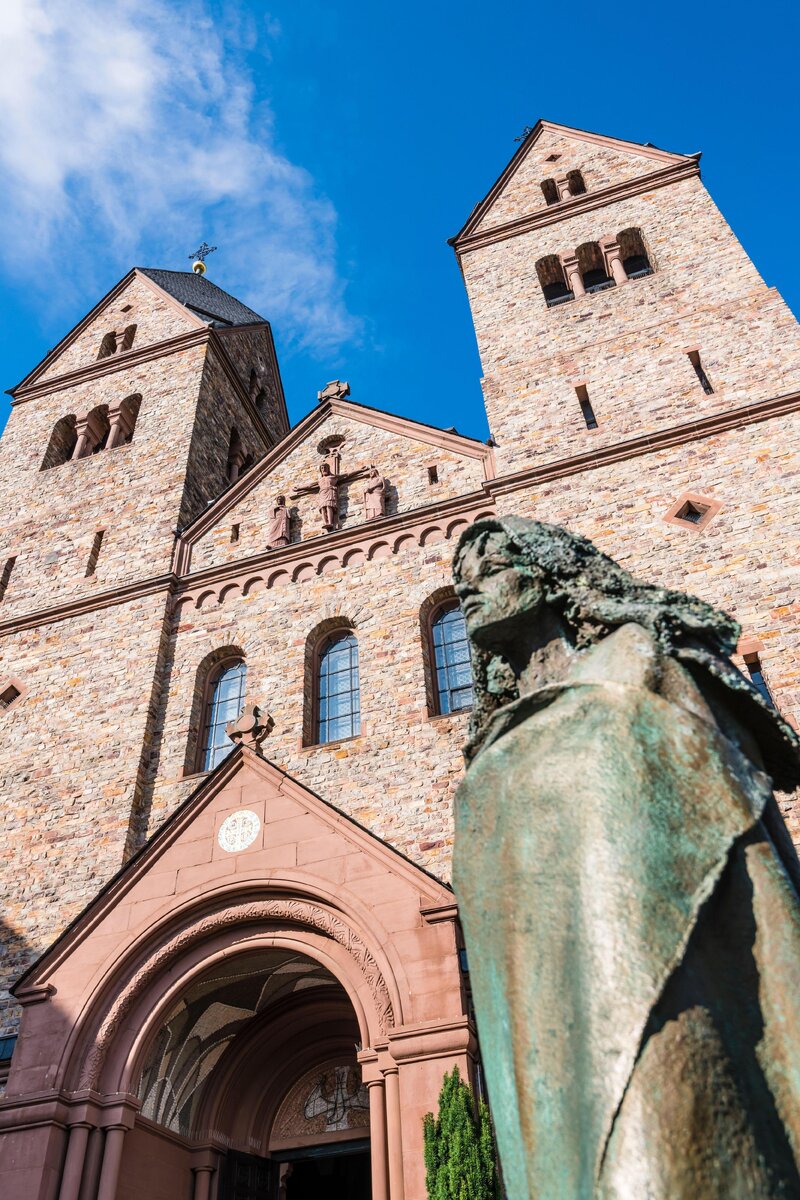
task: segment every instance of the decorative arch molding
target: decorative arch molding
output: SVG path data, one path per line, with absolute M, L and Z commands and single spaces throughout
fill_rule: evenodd
M 297 938 L 298 932 L 313 933 L 333 943 L 344 951 L 365 984 L 372 999 L 374 1023 L 379 1034 L 386 1035 L 396 1026 L 395 1007 L 389 987 L 375 955 L 362 936 L 342 914 L 306 897 L 284 896 L 231 903 L 211 913 L 200 916 L 157 948 L 138 968 L 110 1005 L 104 1005 L 102 1018 L 84 1023 L 84 1028 L 94 1026 L 96 1032 L 80 1039 L 83 1044 L 89 1041 L 91 1046 L 80 1069 L 79 1089 L 100 1090 L 105 1067 L 111 1048 L 139 1000 L 163 977 L 166 984 L 185 954 L 213 936 L 240 931 L 246 926 L 266 925 L 271 938 L 282 937 Z M 310 943 L 303 951 L 313 958 L 320 957 Z M 352 994 L 352 980 L 339 979 L 345 990 Z M 111 1080 L 110 1087 L 115 1088 L 123 1081 Z

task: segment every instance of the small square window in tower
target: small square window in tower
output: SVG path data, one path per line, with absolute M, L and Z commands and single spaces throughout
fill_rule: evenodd
M 665 522 L 687 528 L 692 528 L 698 531 L 703 530 L 717 514 L 722 507 L 721 502 L 712 498 L 693 493 L 684 493 L 673 504 L 664 516 Z
M 6 711 L 20 696 L 22 691 L 12 684 L 8 684 L 0 694 L 0 711 Z

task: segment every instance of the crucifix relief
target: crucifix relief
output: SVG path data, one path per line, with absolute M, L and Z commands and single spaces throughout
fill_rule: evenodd
M 353 481 L 366 478 L 370 473 L 368 468 L 361 468 L 354 471 L 346 472 L 341 471 L 341 457 L 340 452 L 341 440 L 334 444 L 330 444 L 318 469 L 318 478 L 316 482 L 296 488 L 290 495 L 293 500 L 305 495 L 318 493 L 318 505 L 324 529 L 329 532 L 339 528 L 339 489 L 342 484 L 348 484 Z

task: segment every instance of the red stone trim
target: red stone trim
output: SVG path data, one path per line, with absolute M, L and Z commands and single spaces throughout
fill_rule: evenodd
M 557 460 L 539 467 L 528 468 L 483 484 L 484 490 L 494 498 L 527 487 L 658 451 L 758 423 L 800 410 L 800 392 L 793 392 L 784 395 L 716 414 L 697 421 L 655 432 L 565 459 Z
M 689 178 L 701 175 L 697 159 L 681 161 L 655 172 L 596 191 L 579 194 L 550 207 L 533 212 L 507 222 L 471 233 L 464 230 L 450 241 L 460 262 L 465 253 L 572 217 Z
M 29 385 L 21 384 L 7 392 L 13 397 L 12 406 L 55 392 L 68 389 L 89 380 L 110 374 L 190 348 L 205 344 L 210 340 L 214 332 L 207 326 L 174 337 L 170 339 L 95 361 L 85 366 L 47 380 L 38 385 L 34 383 Z
M 347 567 L 359 553 L 365 557 L 379 545 L 387 545 L 394 554 L 412 539 L 422 546 L 432 539 L 449 539 L 474 519 L 492 511 L 495 500 L 515 491 L 651 453 L 800 411 L 800 392 L 794 392 L 582 454 L 485 481 L 481 490 L 380 520 L 325 534 L 275 550 L 189 574 L 190 544 L 178 538 L 174 571 L 0 622 L 0 635 L 51 623 L 162 591 L 175 594 L 177 603 L 193 600 L 204 587 L 213 596 L 217 584 L 243 580 L 245 592 L 255 585 L 274 586 L 278 574 L 286 582 L 306 567 L 313 575 L 325 560 Z
M 740 638 L 736 648 L 736 654 L 740 656 L 747 661 L 748 658 L 752 659 L 757 658 L 759 654 L 765 652 L 765 646 L 759 638 L 752 636 Z
M 701 155 L 682 155 L 634 142 L 539 119 L 484 198 L 475 207 L 459 233 L 449 241 L 454 244 L 472 233 L 531 151 L 545 131 L 552 131 L 579 141 L 605 146 L 625 152 L 632 152 L 641 157 L 649 158 L 668 164 L 679 164 L 691 161 L 697 163 Z
M 669 508 L 663 519 L 667 523 L 678 526 L 687 531 L 702 532 L 723 506 L 721 501 L 690 491 L 686 491 Z M 687 502 L 695 505 L 704 510 L 700 518 L 697 522 L 688 521 L 676 515 Z
M 176 582 L 175 576 L 171 573 L 138 581 L 102 592 L 84 596 L 51 608 L 36 610 L 0 622 L 0 636 L 52 623 L 124 603 L 128 601 L 159 592 L 172 593 Z

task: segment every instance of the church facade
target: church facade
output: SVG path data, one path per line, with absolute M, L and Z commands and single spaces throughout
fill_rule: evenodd
M 800 330 L 777 291 L 766 286 L 704 188 L 697 156 L 682 155 L 539 121 L 452 243 L 471 302 L 492 439 L 487 444 L 360 403 L 342 380 L 329 383 L 308 415 L 290 428 L 269 322 L 198 274 L 134 268 L 16 388 L 0 455 L 6 519 L 0 551 L 0 666 L 4 991 L 0 1048 L 7 1076 L 0 1112 L 0 1193 L 9 1200 L 299 1200 L 312 1195 L 424 1200 L 422 1122 L 451 1066 L 479 1081 L 479 1055 L 455 900 L 449 885 L 453 794 L 460 777 L 471 695 L 468 647 L 449 572 L 455 538 L 477 516 L 512 512 L 566 525 L 588 536 L 640 578 L 697 594 L 738 617 L 743 631 L 736 662 L 791 721 L 800 716 L 800 631 L 797 568 Z M 792 836 L 800 839 L 800 807 L 790 795 L 779 799 Z

